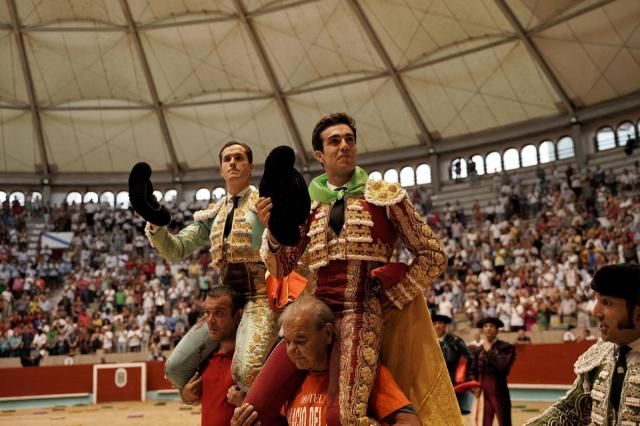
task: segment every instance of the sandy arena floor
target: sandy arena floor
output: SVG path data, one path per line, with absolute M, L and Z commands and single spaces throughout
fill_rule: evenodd
M 182 426 L 200 426 L 200 407 L 188 406 L 177 401 L 149 401 L 145 402 L 133 402 L 111 403 L 84 406 L 62 407 L 52 407 L 16 410 L 12 412 L 0 411 L 0 425 L 23 426 L 43 425 L 60 426 L 139 426 L 153 425 Z
M 0 412 L 0 425 L 23 426 L 45 425 L 58 426 L 100 426 L 104 425 L 115 426 L 198 426 L 200 422 L 200 408 L 188 406 L 176 401 L 159 402 L 155 401 L 148 401 L 144 403 L 135 402 L 102 404 L 85 406 L 63 407 L 51 407 Z M 513 402 L 513 425 L 520 425 L 546 408 L 550 403 L 530 402 Z M 465 424 L 469 424 L 468 418 Z

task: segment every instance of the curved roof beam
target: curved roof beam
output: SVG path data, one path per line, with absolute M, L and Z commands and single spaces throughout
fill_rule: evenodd
M 222 22 L 234 21 L 238 19 L 238 15 L 234 14 L 216 13 L 209 16 L 198 18 L 173 21 L 169 21 L 170 19 L 181 18 L 194 15 L 194 13 L 190 12 L 178 15 L 173 15 L 153 21 L 138 26 L 138 31 L 145 31 L 177 27 L 207 24 Z
M 430 60 L 426 59 L 422 61 L 417 61 L 409 64 L 399 69 L 400 72 L 404 72 L 419 69 L 446 61 L 482 51 L 484 50 L 493 48 L 517 40 L 518 36 L 511 36 L 478 46 L 466 49 L 446 55 L 441 56 Z
M 270 83 L 274 96 L 286 123 L 290 134 L 297 149 L 301 160 L 304 166 L 308 166 L 309 163 L 300 132 L 294 120 L 289 107 L 275 73 L 264 48 L 251 19 L 248 15 L 242 0 L 234 0 L 237 11 L 251 41 L 261 63 L 264 71 Z
M 528 34 L 536 33 L 544 30 L 582 15 L 605 6 L 618 0 L 601 0 L 590 5 L 567 14 L 558 16 L 557 18 L 551 19 L 530 29 Z
M 111 22 L 92 19 L 66 19 L 62 20 L 57 20 L 39 23 L 35 25 L 25 26 L 21 28 L 21 32 L 103 32 L 124 32 L 127 30 L 127 26 L 118 25 Z M 72 24 L 77 24 L 79 23 L 94 24 L 94 27 L 86 26 L 61 26 L 59 25 Z
M 504 0 L 495 0 L 498 7 L 501 11 L 529 52 L 544 74 L 563 103 L 567 111 L 571 116 L 575 116 L 576 111 L 576 107 L 566 92 L 537 47 L 525 31 L 513 12 L 509 7 Z
M 265 100 L 272 100 L 273 96 L 271 93 L 267 94 L 262 94 L 258 93 L 254 95 L 239 96 L 230 98 L 226 98 L 206 100 L 196 101 L 198 100 L 176 102 L 164 104 L 167 109 L 213 105 L 233 103 L 241 102 L 245 102 Z
M 495 35 L 471 37 L 443 45 L 432 51 L 423 54 L 411 60 L 404 66 L 398 69 L 402 72 L 419 68 L 473 53 L 498 46 L 512 41 L 517 40 L 517 36 L 510 33 L 499 38 Z M 432 56 L 454 47 L 461 47 L 470 42 L 480 40 L 491 40 L 484 44 L 478 45 L 473 47 L 463 48 L 457 51 L 431 59 Z
M 51 172 L 44 140 L 44 136 L 41 119 L 37 103 L 37 99 L 31 71 L 26 51 L 23 35 L 21 31 L 15 0 L 6 0 L 13 29 L 15 32 L 15 37 L 17 41 L 20 60 L 32 114 L 32 119 L 38 145 L 41 160 L 42 174 L 44 178 L 48 178 Z
M 388 76 L 388 72 L 384 71 L 379 72 L 371 72 L 357 77 L 349 78 L 339 81 L 317 84 L 329 78 L 346 76 L 354 73 L 353 72 L 349 72 L 338 74 L 334 74 L 328 77 L 322 77 L 308 82 L 284 92 L 286 96 L 294 95 L 317 91 L 348 85 L 369 81 Z
M 27 103 L 25 103 L 15 99 L 9 99 L 1 97 L 0 98 L 0 109 L 4 108 L 11 109 L 24 109 L 29 110 L 31 106 Z
M 53 112 L 58 111 L 113 111 L 154 110 L 154 106 L 150 104 L 133 104 L 129 105 L 59 105 L 41 106 L 38 110 L 45 111 L 51 111 Z
M 174 21 L 164 22 L 177 17 L 186 17 L 194 13 L 186 13 L 179 15 L 174 15 L 163 18 L 144 24 L 138 26 L 138 31 L 144 31 L 167 28 L 194 25 L 210 24 L 211 23 L 233 21 L 239 18 L 238 14 L 232 13 L 227 13 L 213 12 L 217 15 L 181 21 Z M 271 6 L 264 5 L 253 11 L 244 13 L 250 18 L 257 16 L 271 13 L 295 7 L 303 4 L 320 1 L 318 0 L 299 0 L 288 4 Z
M 195 94 L 190 93 L 184 96 L 173 98 L 173 101 L 167 101 L 164 103 L 165 107 L 184 106 L 190 106 L 194 103 L 198 103 L 206 104 L 209 102 L 216 103 L 220 103 L 225 101 L 224 95 L 235 95 L 235 97 L 229 97 L 232 101 L 241 100 L 252 100 L 255 98 L 273 97 L 271 92 L 254 89 L 244 89 L 227 88 L 223 89 L 220 89 L 205 91 Z M 208 98 L 213 96 L 221 96 L 220 99 Z
M 252 17 L 271 13 L 303 5 L 309 3 L 313 3 L 321 1 L 319 0 L 299 0 L 284 4 L 279 4 L 281 0 L 274 0 L 257 8 L 252 11 L 247 13 L 247 16 Z
M 167 121 L 158 94 L 157 89 L 153 80 L 149 65 L 141 42 L 139 33 L 137 29 L 127 0 L 120 0 L 120 4 L 127 22 L 129 31 L 133 39 L 136 50 L 138 54 L 148 87 L 153 103 L 153 109 L 155 110 L 166 147 L 169 153 L 171 161 L 171 171 L 174 176 L 180 176 L 183 172 L 180 167 L 170 133 L 168 127 Z
M 419 142 L 433 147 L 433 139 L 425 123 L 407 89 L 398 70 L 396 69 L 383 45 L 363 10 L 358 0 L 349 0 L 348 3 L 360 23 L 383 62 L 387 71 L 394 82 L 399 93 L 420 132 L 418 136 Z

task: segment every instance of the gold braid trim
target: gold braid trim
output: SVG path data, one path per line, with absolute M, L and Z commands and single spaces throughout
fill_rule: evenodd
M 389 183 L 379 180 L 369 179 L 366 184 L 364 195 L 366 201 L 378 206 L 387 206 L 399 203 L 407 194 L 405 190 L 401 187 L 399 183 Z
M 386 294 L 396 307 L 401 308 L 407 304 L 417 296 L 437 278 L 446 268 L 447 262 L 445 251 L 437 237 L 415 209 L 408 198 L 403 198 L 399 203 L 388 206 L 391 218 L 395 223 L 398 232 L 415 258 L 404 278 L 396 285 L 385 290 Z
M 200 210 L 195 212 L 193 216 L 194 221 L 205 222 L 209 220 L 214 218 L 218 213 L 221 207 L 226 201 L 226 197 L 223 197 L 215 203 L 210 204 L 206 209 Z

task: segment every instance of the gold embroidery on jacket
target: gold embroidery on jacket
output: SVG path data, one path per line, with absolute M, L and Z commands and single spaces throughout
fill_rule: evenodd
M 382 331 L 381 308 L 377 298 L 369 298 L 365 303 L 365 308 L 361 314 L 354 313 L 352 310 L 345 312 L 342 325 L 340 368 L 340 411 L 342 424 L 359 425 L 369 425 L 376 424 L 373 420 L 367 417 L 368 400 L 378 373 L 381 329 Z M 348 267 L 347 278 L 347 287 L 345 291 L 345 299 L 354 298 L 362 271 L 358 263 L 353 263 Z M 362 315 L 361 326 L 357 327 L 359 315 Z
M 249 300 L 245 305 L 242 319 L 239 326 L 238 336 L 239 340 L 237 344 L 232 365 L 234 379 L 240 383 L 242 390 L 246 391 L 250 388 L 260 370 L 277 334 L 274 315 L 270 308 L 266 299 Z
M 623 386 L 621 397 L 619 415 L 620 422 L 631 422 L 635 424 L 640 423 L 640 364 L 635 364 L 630 366 L 629 366 Z
M 225 262 L 236 263 L 261 262 L 260 249 L 252 247 L 253 229 L 250 223 L 246 219 L 247 212 L 254 203 L 252 200 L 257 197 L 257 194 L 252 193 L 247 201 L 239 205 L 235 210 L 233 220 L 231 231 L 225 240 L 223 233 L 229 206 L 225 203 L 221 208 L 212 225 L 210 235 L 211 246 L 210 250 L 211 256 L 211 267 L 219 268 L 221 264 Z
M 369 179 L 367 182 L 364 194 L 365 199 L 375 205 L 384 206 L 395 204 L 399 202 L 406 196 L 406 191 L 397 183 L 389 183 L 382 181 Z
M 373 241 L 372 230 L 374 225 L 370 213 L 364 209 L 362 203 L 366 201 L 361 198 L 351 197 L 346 200 L 345 221 L 345 227 L 338 238 L 328 226 L 330 204 L 320 204 L 314 214 L 315 219 L 311 224 L 307 234 L 310 239 L 308 250 L 310 257 L 309 269 L 316 270 L 325 265 L 331 260 L 367 260 L 381 262 L 388 261 L 394 248 L 380 241 Z

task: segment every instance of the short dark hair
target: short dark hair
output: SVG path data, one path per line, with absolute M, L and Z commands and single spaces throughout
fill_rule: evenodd
M 334 113 L 325 116 L 320 119 L 315 126 L 312 133 L 312 146 L 314 151 L 319 151 L 323 152 L 323 146 L 321 134 L 323 131 L 329 127 L 340 124 L 344 124 L 349 126 L 353 132 L 354 136 L 357 141 L 356 127 L 355 120 L 347 114 L 342 112 Z
M 214 298 L 218 298 L 222 297 L 227 296 L 231 299 L 232 305 L 232 310 L 231 314 L 234 315 L 238 310 L 243 309 L 246 302 L 246 298 L 242 294 L 235 291 L 231 288 L 227 286 L 221 285 L 217 285 L 210 288 L 207 293 L 207 297 Z
M 225 149 L 229 147 L 234 145 L 238 145 L 244 148 L 246 154 L 248 159 L 248 161 L 251 165 L 253 162 L 253 156 L 251 148 L 246 144 L 245 143 L 233 140 L 228 140 L 222 147 L 219 152 L 219 157 L 220 165 L 222 162 L 222 154 Z

